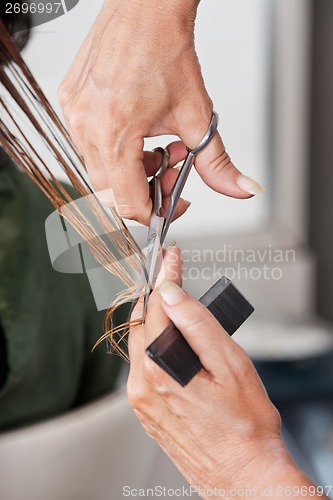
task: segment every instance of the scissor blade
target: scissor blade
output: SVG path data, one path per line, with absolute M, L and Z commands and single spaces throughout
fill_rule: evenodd
M 151 218 L 148 236 L 148 249 L 145 264 L 145 276 L 147 281 L 145 290 L 144 305 L 142 318 L 142 322 L 144 325 L 150 292 L 154 287 L 159 271 L 161 267 L 162 259 L 161 236 L 165 220 L 164 218 L 153 214 Z

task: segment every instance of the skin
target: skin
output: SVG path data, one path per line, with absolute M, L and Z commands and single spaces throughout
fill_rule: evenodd
M 212 488 L 273 488 L 272 497 L 276 494 L 275 486 L 313 486 L 292 461 L 283 444 L 280 434 L 280 417 L 270 401 L 248 356 L 227 334 L 204 307 L 181 290 L 181 270 L 179 250 L 171 249 L 166 256 L 164 270 L 166 282 L 152 292 L 145 325 L 132 330 L 129 341 L 131 365 L 128 387 L 129 400 L 146 431 L 158 442 L 190 483 L 206 490 Z M 70 133 L 85 160 L 91 181 L 104 204 L 111 205 L 115 200 L 120 216 L 148 224 L 152 207 L 147 179 L 157 171 L 161 159 L 159 154 L 143 153 L 144 137 L 176 134 L 182 141 L 169 145 L 171 167 L 185 157 L 186 147 L 195 148 L 206 133 L 211 117 L 213 106 L 205 88 L 194 44 L 194 29 L 198 0 L 161 0 L 150 2 L 143 0 L 106 0 L 102 10 L 61 86 L 59 97 Z M 145 353 L 145 349 L 167 326 L 171 319 L 199 355 L 204 368 L 184 389 L 158 367 Z M 247 198 L 263 190 L 255 181 L 241 175 L 230 158 L 218 133 L 209 146 L 198 156 L 195 166 L 203 181 L 217 192 L 238 198 Z M 165 207 L 178 171 L 170 168 L 163 179 L 163 193 Z M 180 200 L 176 216 L 180 216 L 189 207 L 187 202 Z M 133 317 L 142 317 L 142 302 L 139 302 Z
M 194 27 L 198 4 L 198 0 L 159 0 L 153 3 L 142 0 L 106 0 L 102 10 L 63 82 L 59 91 L 59 98 L 70 134 L 85 160 L 91 181 L 96 191 L 101 191 L 100 198 L 105 205 L 112 205 L 115 200 L 119 215 L 148 225 L 152 207 L 147 178 L 158 170 L 161 154 L 143 153 L 144 137 L 174 134 L 184 142 L 172 144 L 169 148 L 175 164 L 186 156 L 185 145 L 192 149 L 197 146 L 206 133 L 210 122 L 213 106 L 205 87 L 194 45 Z M 223 144 L 221 137 L 217 134 L 209 147 L 198 156 L 195 166 L 204 182 L 217 192 L 237 198 L 248 198 L 263 189 L 250 178 L 242 176 L 233 164 Z M 164 206 L 167 205 L 170 186 L 174 183 L 177 172 L 171 169 L 163 180 L 164 190 Z M 178 205 L 177 216 L 182 215 L 189 205 L 182 199 Z
M 250 359 L 241 347 L 233 341 L 207 309 L 181 289 L 181 252 L 175 247 L 170 247 L 164 261 L 163 272 L 151 296 L 145 325 L 132 328 L 129 340 L 129 348 L 131 365 L 127 388 L 129 401 L 147 433 L 156 440 L 190 484 L 205 490 L 220 488 L 227 490 L 243 488 L 255 488 L 259 497 L 262 488 L 272 487 L 271 497 L 278 496 L 277 486 L 297 486 L 307 488 L 315 486 L 294 464 L 283 444 L 280 433 L 280 418 L 278 412 L 269 399 Z M 184 389 L 146 355 L 145 350 L 169 324 L 171 319 L 198 355 L 205 369 L 200 371 Z M 133 318 L 140 318 L 142 313 L 142 301 L 133 312 Z M 304 494 L 300 498 L 319 498 L 314 495 Z

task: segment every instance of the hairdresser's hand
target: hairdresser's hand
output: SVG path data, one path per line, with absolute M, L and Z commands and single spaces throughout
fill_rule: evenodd
M 59 96 L 70 133 L 85 160 L 92 184 L 98 192 L 112 187 L 120 215 L 148 224 L 152 206 L 146 177 L 156 172 L 161 156 L 143 153 L 144 137 L 171 134 L 177 135 L 183 142 L 170 147 L 173 165 L 184 158 L 186 153 L 185 145 L 192 148 L 197 146 L 207 131 L 210 122 L 213 106 L 205 88 L 194 46 L 194 24 L 198 0 L 158 0 L 151 2 L 144 0 L 107 0 L 89 35 L 77 56 L 60 89 Z M 242 176 L 232 163 L 224 147 L 220 136 L 216 135 L 210 146 L 197 157 L 196 167 L 203 180 L 214 190 L 238 198 L 247 198 L 260 191 L 260 186 L 250 179 Z M 176 171 L 168 174 L 167 186 L 164 195 L 168 197 L 169 187 L 175 179 Z M 104 204 L 113 204 L 112 193 L 104 192 L 101 198 Z M 178 216 L 189 207 L 183 199 L 178 208 Z
M 280 419 L 277 411 L 270 401 L 250 360 L 244 351 L 232 340 L 206 308 L 179 288 L 181 280 L 179 250 L 171 247 L 165 260 L 165 281 L 151 296 L 145 325 L 133 328 L 129 341 L 131 367 L 128 383 L 128 394 L 129 400 L 147 433 L 159 443 L 191 485 L 198 486 L 204 489 L 215 488 L 259 488 L 272 486 L 271 497 L 279 494 L 273 487 L 281 485 L 310 486 L 308 479 L 296 468 L 285 449 L 280 436 Z M 146 355 L 145 350 L 170 322 L 169 318 L 174 322 L 199 357 L 205 369 L 198 373 L 184 389 Z M 142 303 L 133 311 L 133 318 L 141 317 Z

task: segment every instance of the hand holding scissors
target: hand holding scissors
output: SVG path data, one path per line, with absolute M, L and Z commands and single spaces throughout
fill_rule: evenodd
M 213 112 L 209 128 L 205 136 L 197 147 L 193 150 L 187 149 L 188 153 L 185 159 L 174 185 L 170 194 L 170 202 L 166 210 L 163 210 L 162 201 L 161 179 L 168 168 L 169 154 L 166 149 L 158 148 L 154 150 L 162 153 L 162 160 L 160 168 L 151 181 L 153 188 L 153 210 L 150 221 L 147 244 L 148 249 L 144 267 L 144 271 L 146 283 L 142 321 L 144 325 L 148 305 L 149 295 L 155 284 L 162 260 L 162 256 L 161 251 L 171 223 L 179 200 L 194 162 L 195 158 L 210 142 L 216 133 L 218 124 L 218 116 L 216 112 Z

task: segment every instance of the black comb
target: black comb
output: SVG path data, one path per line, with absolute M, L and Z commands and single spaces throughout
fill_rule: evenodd
M 146 350 L 147 354 L 167 373 L 183 386 L 186 386 L 190 381 L 203 367 L 198 356 L 189 345 L 181 333 L 172 322 L 153 343 Z M 237 330 L 254 311 L 253 307 L 229 279 L 222 276 L 199 300 L 215 317 L 231 337 Z

